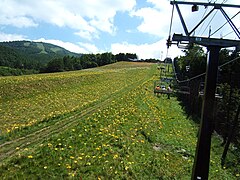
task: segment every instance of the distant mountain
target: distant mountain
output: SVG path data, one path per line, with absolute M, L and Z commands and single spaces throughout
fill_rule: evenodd
M 9 42 L 0 42 L 0 66 L 17 67 L 15 66 L 19 67 L 20 62 L 23 66 L 27 66 L 27 64 L 35 64 L 38 66 L 42 66 L 46 64 L 51 60 L 54 58 L 62 57 L 67 56 L 72 56 L 79 57 L 82 55 L 80 54 L 74 53 L 67 50 L 61 47 L 48 43 L 41 42 L 23 41 L 13 41 Z M 27 69 L 31 69 L 31 67 L 26 67 Z

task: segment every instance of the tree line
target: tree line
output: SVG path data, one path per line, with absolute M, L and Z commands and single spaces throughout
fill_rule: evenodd
M 126 53 L 121 53 L 114 55 L 110 52 L 105 52 L 107 53 L 97 54 L 83 54 L 83 55 L 79 57 L 69 56 L 65 56 L 62 58 L 57 58 L 53 59 L 47 63 L 46 67 L 45 67 L 40 71 L 43 72 L 55 72 L 68 71 L 79 70 L 88 68 L 92 68 L 109 64 L 114 63 L 118 61 L 129 61 L 129 59 L 137 59 L 137 55 L 136 54 Z
M 36 61 L 34 58 L 29 57 L 25 54 L 10 48 L 2 46 L 0 46 L 0 68 L 0 75 L 4 76 L 5 75 L 18 75 L 36 73 L 49 73 L 53 72 L 72 71 L 101 66 L 113 63 L 119 61 L 130 61 L 139 59 L 135 53 L 121 53 L 114 55 L 110 52 L 101 53 L 97 54 L 84 54 L 77 56 L 72 56 L 68 55 L 60 57 L 55 57 L 47 62 Z M 41 60 L 48 54 L 41 54 Z M 154 62 L 154 59 L 145 60 L 149 62 Z

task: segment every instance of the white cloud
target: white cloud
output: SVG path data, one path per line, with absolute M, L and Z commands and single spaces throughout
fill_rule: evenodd
M 84 30 L 80 30 L 80 31 L 73 33 L 76 35 L 80 36 L 82 38 L 90 41 L 94 38 L 99 38 L 98 33 L 93 34 L 95 35 L 92 34 L 88 31 Z
M 0 41 L 13 41 L 22 40 L 26 40 L 26 36 L 17 34 L 7 34 L 0 32 Z
M 160 37 L 167 37 L 168 35 L 170 21 L 171 15 L 171 11 L 172 7 L 169 2 L 170 1 L 164 0 L 159 1 L 155 0 L 148 0 L 146 1 L 153 4 L 153 7 L 145 7 L 131 12 L 131 15 L 134 16 L 138 17 L 142 19 L 143 19 L 142 23 L 137 27 L 140 32 L 146 33 Z
M 162 60 L 167 56 L 173 58 L 182 54 L 181 50 L 176 47 L 177 46 L 173 46 L 169 49 L 168 56 L 167 53 L 166 44 L 166 40 L 162 40 L 151 44 L 142 44 L 138 45 L 134 44 L 129 44 L 126 42 L 120 43 L 116 43 L 111 45 L 111 50 L 113 54 L 124 53 L 135 53 L 137 54 L 139 59 L 143 59 L 154 58 Z
M 41 38 L 33 41 L 37 42 L 41 42 L 50 43 L 64 48 L 72 52 L 79 53 L 87 54 L 90 53 L 97 54 L 95 53 L 100 53 L 104 52 L 100 50 L 93 44 L 87 43 L 82 43 L 80 42 L 76 44 L 69 42 L 64 42 L 59 40 L 49 39 L 47 39 Z
M 94 43 L 94 39 L 97 39 L 105 41 L 112 41 L 108 39 L 100 39 L 104 36 L 100 33 L 105 32 L 111 35 L 116 35 L 116 29 L 122 29 L 114 24 L 114 19 L 117 12 L 130 12 L 131 16 L 137 17 L 142 20 L 138 27 L 125 30 L 133 36 L 140 34 L 134 32 L 138 31 L 152 35 L 162 40 L 155 43 L 149 43 L 137 45 L 126 43 L 118 43 L 112 44 L 111 49 L 114 53 L 127 52 L 137 53 L 142 58 L 161 58 L 161 51 L 163 51 L 163 57 L 166 53 L 166 40 L 168 36 L 172 7 L 170 4 L 170 0 L 129 0 L 125 1 L 121 0 L 52 0 L 39 0 L 35 1 L 31 0 L 0 0 L 1 7 L 0 10 L 0 21 L 1 29 L 8 29 L 4 25 L 8 26 L 11 25 L 20 28 L 33 27 L 37 27 L 43 22 L 46 24 L 52 24 L 61 27 L 67 27 L 74 31 L 74 34 L 86 40 Z M 60 40 L 50 40 L 46 36 L 43 41 L 55 44 L 66 48 L 71 51 L 83 53 L 93 53 L 102 52 L 94 44 L 84 43 L 76 43 L 64 42 Z M 189 29 L 193 27 L 203 15 L 205 10 L 204 7 L 200 7 L 199 12 L 191 13 L 191 5 L 187 6 L 181 5 L 180 8 L 184 16 L 184 18 Z M 176 9 L 175 9 L 173 22 L 172 33 L 183 33 L 182 26 L 178 15 Z M 4 41 L 19 40 L 26 39 L 26 36 L 15 34 L 5 34 L 0 32 L 0 40 Z M 169 50 L 169 56 L 175 56 L 179 54 L 176 46 L 172 46 Z M 143 1 L 146 1 L 152 5 L 151 7 L 143 7 L 139 9 L 136 9 L 136 2 L 141 6 Z M 224 35 L 232 30 L 227 25 L 226 28 L 221 30 L 217 35 L 219 38 L 219 34 Z M 233 20 L 237 27 L 240 27 L 239 15 Z M 227 3 L 232 4 L 239 4 L 238 0 L 228 0 Z M 216 24 L 219 26 L 226 21 L 215 20 Z M 232 10 L 225 10 L 230 13 L 230 17 L 237 13 Z M 212 33 L 216 27 L 217 26 L 212 25 Z M 222 0 L 219 0 L 217 2 L 221 4 Z M 128 19 L 125 20 L 124 23 L 128 23 Z M 141 42 L 141 38 L 135 37 Z M 205 34 L 209 33 L 207 28 L 207 30 Z M 205 2 L 209 0 L 201 0 Z M 147 39 L 143 41 L 147 43 Z M 233 9 L 238 11 L 238 8 Z M 197 2 L 198 0 L 191 0 Z M 23 32 L 22 30 L 17 32 Z M 116 39 L 120 39 L 118 36 Z M 106 47 L 105 49 L 110 49 Z
M 147 2 L 152 4 L 154 6 L 152 7 L 144 7 L 140 9 L 135 10 L 131 12 L 131 15 L 143 19 L 142 23 L 137 27 L 140 32 L 146 33 L 157 36 L 160 38 L 167 38 L 169 35 L 171 18 L 172 16 L 172 12 L 173 6 L 171 5 L 169 0 L 146 0 Z M 178 14 L 175 7 L 172 20 L 171 35 L 175 32 L 176 33 L 184 33 L 181 22 L 178 15 Z M 190 27 L 192 27 L 192 22 L 196 23 L 198 21 L 195 19 L 188 19 L 192 17 L 191 6 L 186 6 L 179 5 L 182 15 L 183 13 L 184 20 L 186 20 L 186 23 L 190 21 Z M 198 14 L 197 18 L 201 17 Z
M 2 8 L 0 8 L 0 24 L 3 25 L 10 25 L 21 28 L 24 27 L 35 27 L 38 25 L 32 18 L 27 15 L 32 11 L 30 7 L 26 5 L 26 6 L 21 4 L 21 2 L 16 3 L 14 0 L 10 0 L 6 1 L 7 0 L 0 0 L 0 3 Z
M 0 25 L 10 25 L 15 24 L 13 25 L 19 28 L 30 27 L 36 27 L 39 25 L 36 23 L 31 19 L 24 17 L 9 17 L 1 16 L 0 19 Z
M 60 0 L 56 1 L 50 0 L 42 0 L 34 1 L 26 0 L 22 1 L 16 0 L 0 0 L 1 6 L 0 13 L 0 24 L 5 25 L 10 25 L 18 27 L 36 27 L 40 22 L 44 22 L 56 25 L 60 27 L 64 27 L 65 26 L 70 28 L 76 30 L 76 35 L 79 35 L 84 38 L 83 34 L 87 35 L 86 39 L 90 40 L 93 38 L 97 38 L 100 31 L 109 33 L 114 35 L 116 28 L 114 25 L 114 17 L 118 11 L 130 11 L 136 4 L 136 0 L 130 0 L 126 1 L 118 0 L 84 0 L 78 1 Z
M 141 32 L 147 33 L 161 37 L 165 35 L 166 33 L 164 32 L 163 34 L 163 29 L 161 28 L 165 25 L 162 24 L 161 16 L 161 12 L 158 11 L 158 10 L 151 8 L 143 8 L 141 9 L 131 13 L 133 16 L 137 16 L 143 19 L 143 22 L 136 28 Z M 164 20 L 163 24 L 165 22 Z M 160 23 L 155 23 L 158 22 Z
M 60 40 L 48 39 L 41 38 L 33 41 L 37 42 L 41 42 L 50 43 L 64 48 L 72 52 L 79 53 L 88 53 L 88 51 L 86 49 L 79 46 L 73 43 L 68 42 L 64 42 Z
M 94 44 L 86 43 L 79 43 L 81 42 L 77 43 L 89 53 L 94 53 L 92 54 L 101 53 L 104 51 L 99 50 Z
M 144 21 L 136 28 L 141 32 L 146 33 L 157 36 L 160 38 L 164 38 L 168 37 L 169 33 L 171 16 L 172 11 L 172 7 L 169 0 L 146 0 L 154 6 L 152 7 L 144 7 L 140 9 L 134 10 L 131 13 L 131 15 L 141 18 Z M 182 14 L 189 32 L 199 23 L 203 16 L 207 14 L 210 11 L 211 7 L 204 8 L 204 6 L 200 6 L 198 12 L 191 12 L 191 5 L 179 5 L 180 10 Z M 215 12 L 201 25 L 198 28 L 195 33 L 195 35 L 200 36 L 208 36 L 208 30 L 210 25 L 213 33 L 216 30 L 223 24 L 227 21 L 219 11 L 215 16 L 212 21 L 211 20 Z M 174 32 L 179 34 L 184 33 L 180 19 L 176 9 L 175 7 L 172 26 L 171 36 Z M 215 35 L 218 38 L 223 34 L 232 30 L 228 24 L 224 28 Z M 238 12 L 238 8 L 224 8 L 230 17 L 231 17 Z M 233 20 L 236 26 L 239 27 L 240 23 L 239 16 Z M 238 4 L 237 0 L 228 0 L 227 3 L 232 4 Z M 222 0 L 218 0 L 217 3 L 222 3 Z M 209 1 L 205 0 L 206 4 Z M 196 2 L 199 0 L 195 0 Z M 209 24 L 210 21 L 212 22 Z

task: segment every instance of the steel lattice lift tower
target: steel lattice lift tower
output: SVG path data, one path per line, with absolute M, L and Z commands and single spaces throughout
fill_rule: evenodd
M 169 38 L 167 41 L 167 45 L 168 47 L 172 44 L 194 43 L 202 46 L 207 47 L 208 51 L 207 63 L 205 81 L 204 96 L 201 117 L 201 122 L 199 132 L 197 145 L 196 150 L 194 163 L 192 173 L 192 180 L 208 179 L 209 167 L 210 156 L 211 140 L 211 136 L 213 132 L 213 114 L 215 95 L 217 76 L 218 67 L 219 55 L 221 48 L 234 47 L 239 50 L 240 48 L 240 33 L 232 21 L 222 7 L 235 8 L 240 8 L 240 5 L 224 4 L 211 3 L 176 1 L 175 0 L 170 2 L 171 5 L 173 5 L 173 10 L 175 6 L 180 18 L 184 31 L 185 35 L 179 34 L 173 34 L 172 39 L 169 32 Z M 209 16 L 214 10 L 220 10 L 223 15 L 235 33 L 238 38 L 237 40 L 225 39 L 220 38 L 200 37 L 193 35 L 195 31 Z M 192 11 L 198 11 L 198 6 L 210 7 L 212 8 L 207 15 L 205 15 L 199 23 L 190 31 L 188 29 L 186 25 L 179 7 L 179 5 L 192 5 Z M 171 22 L 172 25 L 172 19 Z M 171 24 L 170 27 L 171 30 Z

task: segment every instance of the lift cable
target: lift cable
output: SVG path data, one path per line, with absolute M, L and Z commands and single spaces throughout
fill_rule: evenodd
M 181 81 L 177 79 L 177 77 L 175 74 L 176 78 L 176 81 L 179 83 L 185 83 L 193 80 L 205 75 L 207 73 L 203 73 L 198 75 L 197 75 L 191 78 L 184 80 Z M 236 57 L 238 58 L 234 58 L 234 59 L 227 62 L 219 66 L 218 67 L 218 68 L 222 68 L 222 67 L 231 63 L 239 59 L 240 59 L 240 57 Z
M 209 26 L 213 19 L 216 15 L 218 11 L 216 11 L 207 25 L 201 35 L 202 36 L 205 32 L 206 30 Z
M 202 16 L 202 19 L 201 22 L 205 16 L 208 9 L 208 6 L 205 6 L 205 10 Z M 205 23 L 205 21 L 204 21 L 199 29 L 199 31 L 200 33 Z M 208 3 L 211 3 L 212 1 L 213 0 L 208 0 Z M 215 3 L 216 3 L 217 0 L 215 0 L 214 4 Z
M 215 34 L 221 29 L 228 23 L 229 23 L 229 21 L 228 19 L 225 23 L 214 32 L 211 34 L 209 35 L 211 36 Z M 238 13 L 237 13 L 233 16 L 231 16 L 233 17 L 229 19 L 231 20 L 237 16 L 240 12 L 239 10 Z M 233 32 L 234 32 L 234 31 L 233 30 Z
M 174 6 L 172 6 L 172 12 L 171 17 L 169 30 L 169 34 L 167 42 L 167 53 L 166 58 L 168 54 L 168 50 L 171 44 L 171 36 L 172 26 L 173 20 L 174 10 Z
M 220 68 L 235 61 L 239 59 L 240 59 L 240 57 L 236 57 L 238 58 L 234 58 L 234 59 L 227 62 L 217 67 Z
M 171 18 L 169 32 L 169 36 L 171 36 L 172 27 L 173 19 L 174 9 L 174 5 L 172 8 Z
M 205 6 L 205 10 L 202 16 L 201 22 L 205 16 L 208 9 L 208 6 Z M 199 33 L 202 29 L 205 22 L 204 21 L 199 30 Z M 213 0 L 208 0 L 208 3 L 211 3 L 212 1 Z
M 212 17 L 208 24 L 202 33 L 201 36 L 205 33 L 206 29 L 208 28 L 213 19 L 216 15 L 218 11 L 216 11 L 214 15 Z M 221 4 L 223 4 L 227 2 L 227 0 L 223 0 Z M 215 3 L 218 1 L 216 0 L 214 3 Z M 213 34 L 209 35 L 209 38 L 211 35 Z M 203 26 L 203 25 L 202 24 L 202 26 Z M 201 28 L 202 28 L 202 27 L 201 26 Z
M 234 30 L 228 33 L 221 37 L 223 38 L 233 33 L 234 32 L 236 32 Z M 236 29 L 240 30 L 240 26 L 239 28 Z
M 208 9 L 208 6 L 206 6 L 205 9 L 204 13 L 203 13 L 201 21 L 202 21 L 206 14 Z M 205 23 L 204 21 L 199 29 L 199 31 L 200 33 Z M 208 1 L 208 3 L 211 3 L 211 1 Z
M 169 29 L 169 35 L 167 41 L 166 45 L 167 43 L 166 57 L 165 58 L 169 57 L 168 56 L 169 48 L 171 44 L 171 33 L 172 29 L 173 17 L 174 11 L 174 7 L 173 5 L 172 10 L 171 17 Z M 166 67 L 166 61 L 165 63 L 165 69 Z

